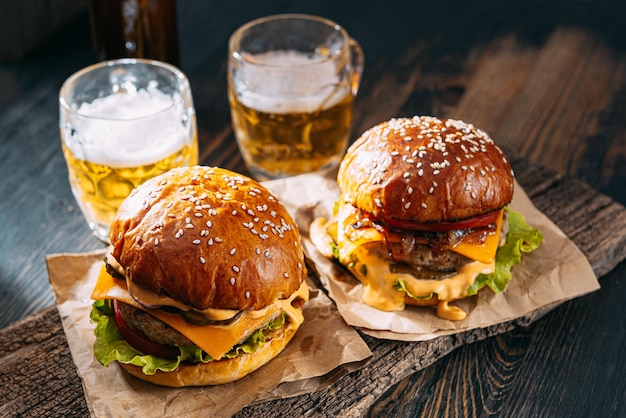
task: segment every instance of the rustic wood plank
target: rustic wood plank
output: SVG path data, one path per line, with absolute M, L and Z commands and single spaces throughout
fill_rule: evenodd
M 473 124 L 491 135 L 496 142 L 500 143 L 499 132 L 509 117 L 512 109 L 527 81 L 540 53 L 539 46 L 525 44 L 511 34 L 505 38 L 497 40 L 487 47 L 479 58 L 473 63 L 468 61 L 465 66 L 472 67 L 473 76 L 465 85 L 465 91 L 457 106 L 447 113 L 448 117 L 464 120 Z
M 547 165 L 570 176 L 576 174 L 586 152 L 597 145 L 597 141 L 589 141 L 598 131 L 603 122 L 601 109 L 609 109 L 616 91 L 626 85 L 626 58 L 615 53 L 608 45 L 579 28 L 560 27 L 555 30 L 546 43 L 528 81 L 520 93 L 506 121 L 500 129 L 493 133 L 500 143 L 543 165 Z M 623 136 L 613 134 L 612 141 L 623 141 Z
M 77 374 L 56 307 L 50 307 L 13 324 L 0 332 L 0 400 L 0 416 L 89 416 L 80 379 Z

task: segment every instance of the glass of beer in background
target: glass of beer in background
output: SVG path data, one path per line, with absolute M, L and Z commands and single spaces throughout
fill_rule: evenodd
M 134 188 L 148 179 L 175 167 L 198 164 L 198 144 L 195 112 L 188 79 L 179 69 L 166 63 L 140 59 L 121 59 L 96 64 L 81 70 L 69 77 L 62 86 L 59 96 L 60 110 L 60 131 L 63 152 L 67 163 L 70 185 L 75 198 L 94 234 L 104 242 L 109 242 L 109 225 L 118 207 Z
M 333 169 L 341 159 L 349 141 L 352 123 L 353 102 L 357 92 L 363 68 L 363 53 L 358 43 L 349 36 L 344 28 L 329 20 L 315 16 L 287 14 L 266 17 L 247 23 L 232 34 L 229 43 L 228 91 L 234 133 L 248 169 L 255 178 L 262 180 Z

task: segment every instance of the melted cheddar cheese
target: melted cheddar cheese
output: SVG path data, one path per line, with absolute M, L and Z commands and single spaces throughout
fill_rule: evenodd
M 237 344 L 248 338 L 253 332 L 266 324 L 272 317 L 284 311 L 293 323 L 299 326 L 304 320 L 302 310 L 291 305 L 298 298 L 308 301 L 309 291 L 305 281 L 300 287 L 290 298 L 281 300 L 277 299 L 274 303 L 259 311 L 245 310 L 241 316 L 231 324 L 225 325 L 209 325 L 201 326 L 190 324 L 179 315 L 169 313 L 159 309 L 147 309 L 138 304 L 133 297 L 129 294 L 126 281 L 114 278 L 106 272 L 104 264 L 98 276 L 96 285 L 91 297 L 95 300 L 104 299 L 114 299 L 145 311 L 175 329 L 201 348 L 215 359 L 219 359 Z M 213 317 L 229 317 L 231 311 L 221 313 L 213 311 Z M 151 301 L 159 300 L 159 295 L 153 294 Z
M 392 272 L 390 264 L 369 250 L 369 246 L 386 241 L 385 234 L 371 227 L 353 228 L 349 226 L 357 222 L 357 209 L 350 205 L 341 203 L 337 215 L 337 236 L 332 238 L 337 245 L 336 255 L 341 263 L 347 267 L 363 285 L 362 299 L 365 304 L 384 311 L 396 311 L 403 310 L 405 306 L 405 292 L 397 290 L 396 284 L 399 280 L 403 281 L 408 291 L 413 295 L 427 298 L 434 294 L 438 296 L 437 316 L 454 321 L 466 318 L 466 312 L 455 306 L 450 306 L 449 302 L 464 298 L 467 294 L 467 290 L 479 273 L 491 273 L 495 268 L 495 256 L 498 246 L 504 210 L 501 211 L 496 223 L 496 232 L 488 235 L 482 244 L 474 244 L 463 242 L 450 249 L 475 261 L 460 268 L 454 276 L 439 280 L 416 279 L 412 274 Z M 311 232 L 313 242 L 319 248 L 323 242 L 329 243 L 328 235 L 321 232 L 327 230 L 324 219 L 319 219 L 312 225 Z

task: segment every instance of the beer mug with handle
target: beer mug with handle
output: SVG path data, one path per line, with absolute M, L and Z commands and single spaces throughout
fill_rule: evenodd
M 276 178 L 310 172 L 323 172 L 335 168 L 341 159 L 349 142 L 352 124 L 353 103 L 358 89 L 363 69 L 363 54 L 360 46 L 340 25 L 327 19 L 315 16 L 295 14 L 285 14 L 265 17 L 246 24 L 233 33 L 229 41 L 228 88 L 232 122 L 236 140 L 251 175 L 261 180 Z

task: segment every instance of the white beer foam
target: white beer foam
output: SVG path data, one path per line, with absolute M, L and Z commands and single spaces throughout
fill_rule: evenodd
M 251 56 L 247 54 L 245 62 L 239 69 L 240 73 L 236 81 L 236 89 L 240 102 L 246 106 L 263 112 L 281 114 L 299 112 L 311 112 L 325 109 L 331 107 L 346 97 L 350 92 L 351 84 L 342 81 L 335 62 L 323 56 L 307 54 L 296 51 L 271 51 L 266 53 Z
M 77 110 L 78 116 L 73 117 L 72 124 L 75 131 L 75 138 L 69 138 L 71 127 L 65 127 L 65 143 L 77 158 L 95 163 L 121 168 L 154 163 L 172 154 L 182 148 L 190 132 L 182 123 L 182 116 L 185 111 L 181 98 L 174 98 L 155 89 L 149 91 L 141 90 L 131 93 L 119 93 L 97 99 L 90 103 L 83 103 Z

